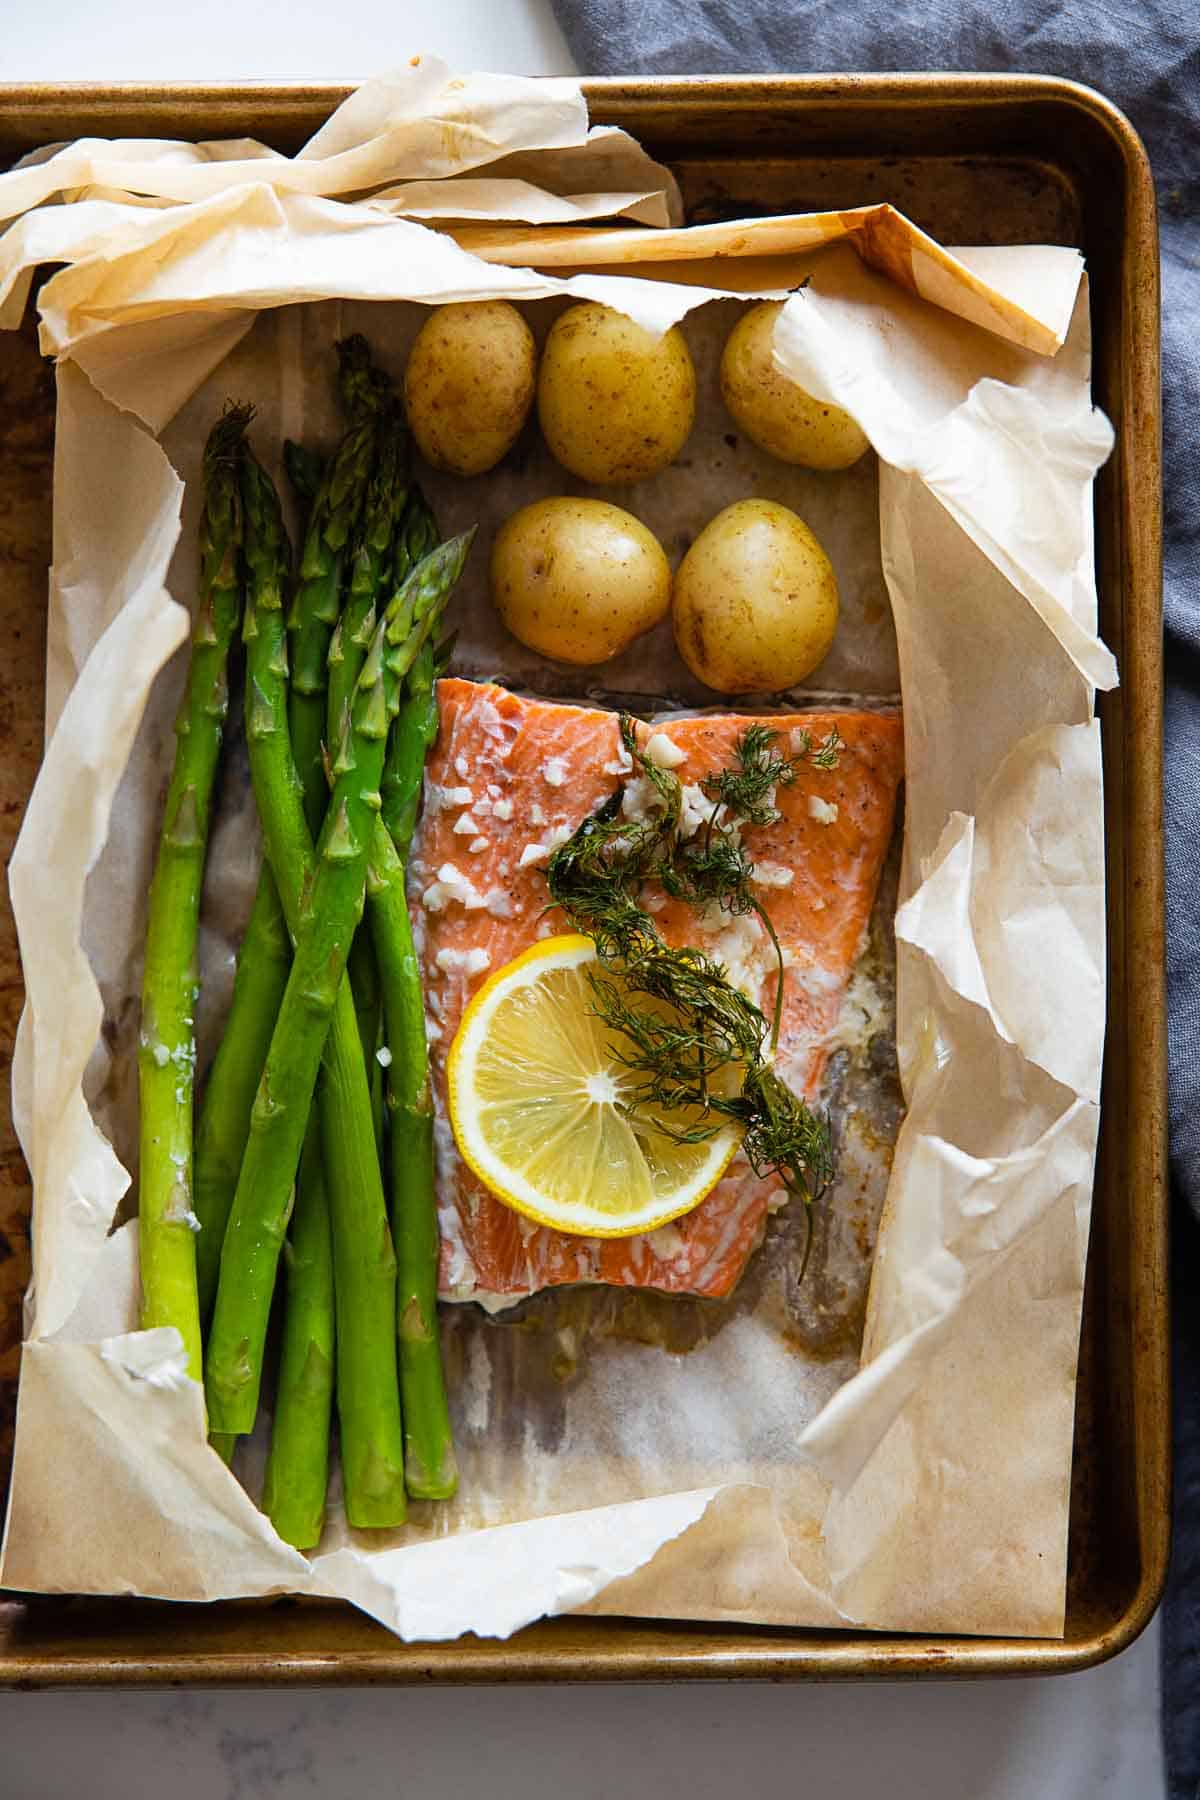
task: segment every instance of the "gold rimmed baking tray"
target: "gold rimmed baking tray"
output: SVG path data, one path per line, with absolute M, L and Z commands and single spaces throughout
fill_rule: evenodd
M 1046 1673 L 1080 1669 L 1126 1647 L 1149 1619 L 1162 1590 L 1170 1534 L 1161 741 L 1161 511 L 1158 264 L 1154 192 L 1145 151 L 1127 120 L 1101 96 L 1069 82 L 1028 76 L 843 76 L 600 80 L 584 84 L 594 122 L 623 125 L 678 174 L 690 221 L 840 208 L 889 199 L 944 244 L 1044 242 L 1078 245 L 1086 256 L 1092 288 L 1096 398 L 1116 426 L 1116 450 L 1097 483 L 1096 522 L 1101 631 L 1121 662 L 1122 687 L 1101 700 L 1105 750 L 1110 999 L 1101 1138 L 1078 1389 L 1066 1633 L 1061 1641 L 910 1636 L 583 1619 L 549 1620 L 505 1641 L 406 1646 L 347 1605 L 297 1600 L 195 1606 L 127 1600 L 0 1597 L 0 1683 L 11 1685 L 382 1683 L 713 1678 L 815 1678 Z M 27 326 L 0 338 L 0 626 L 0 844 L 7 862 L 41 756 L 53 437 L 53 382 Z M 257 137 L 284 151 L 298 149 L 347 93 L 341 85 L 252 83 L 224 86 L 0 86 L 0 167 L 37 146 L 82 136 Z M 29 1277 L 28 1178 L 15 1140 L 5 1078 L 0 1111 L 0 1487 L 7 1481 L 19 1356 L 21 1294 Z M 0 916 L 0 1047 L 9 1061 L 23 992 L 8 901 Z

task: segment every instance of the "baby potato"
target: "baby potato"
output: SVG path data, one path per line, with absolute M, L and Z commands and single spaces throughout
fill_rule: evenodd
M 544 499 L 525 506 L 506 521 L 496 536 L 489 565 L 492 598 L 505 625 L 523 644 L 547 657 L 576 665 L 606 662 L 665 616 L 670 604 L 670 567 L 660 543 L 638 519 L 621 509 L 599 500 L 565 497 Z
M 835 636 L 839 607 L 838 588 L 832 565 L 811 530 L 796 514 L 777 502 L 756 498 L 736 502 L 719 513 L 695 539 L 676 572 L 672 603 L 675 642 L 688 668 L 708 687 L 724 693 L 778 691 L 801 681 L 823 660 Z
M 404 400 L 410 430 L 423 457 L 435 468 L 469 476 L 491 470 L 513 445 L 529 413 L 535 390 L 536 354 L 533 336 L 524 319 L 507 300 L 446 304 L 433 310 L 422 326 L 410 350 L 404 377 Z
M 546 443 L 559 463 L 580 479 L 597 484 L 628 484 L 656 473 L 673 461 L 687 439 L 694 420 L 696 387 L 694 366 L 685 341 L 677 326 L 658 339 L 623 314 L 600 304 L 585 301 L 568 309 L 554 323 L 544 347 L 537 390 L 538 415 Z
M 818 470 L 841 470 L 857 462 L 870 445 L 867 436 L 846 410 L 814 398 L 776 367 L 773 357 L 773 331 L 784 302 L 762 302 L 743 314 L 726 340 L 720 367 L 721 392 L 728 410 L 743 432 L 755 443 L 784 462 Z

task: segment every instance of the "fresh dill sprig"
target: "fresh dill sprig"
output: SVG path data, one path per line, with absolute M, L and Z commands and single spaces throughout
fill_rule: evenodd
M 718 1130 L 721 1122 L 707 1119 L 713 1110 L 725 1116 L 727 1102 L 736 1096 L 745 1068 L 758 1061 L 765 1036 L 765 1021 L 757 1007 L 725 979 L 720 967 L 697 948 L 671 949 L 654 935 L 634 962 L 620 965 L 619 978 L 597 971 L 592 979 L 599 1014 L 627 1047 L 616 1047 L 616 1055 L 639 1083 L 630 1089 L 631 1111 L 649 1107 L 675 1113 L 694 1108 L 698 1116 L 687 1127 L 660 1120 L 667 1133 L 689 1142 L 705 1141 Z
M 736 746 L 732 765 L 705 778 L 699 783 L 705 795 L 715 803 L 725 805 L 728 813 L 754 825 L 770 825 L 781 816 L 774 805 L 776 788 L 794 783 L 802 759 L 783 756 L 774 749 L 778 734 L 764 725 L 751 725 L 741 735 Z
M 828 771 L 837 769 L 841 750 L 845 747 L 835 724 L 820 744 L 813 748 L 811 737 L 806 731 L 803 735 L 806 743 L 805 751 L 814 767 Z
M 744 826 L 769 826 L 782 817 L 774 802 L 778 788 L 793 785 L 805 760 L 825 770 L 836 768 L 842 742 L 835 725 L 818 746 L 808 731 L 797 729 L 792 734 L 793 755 L 785 756 L 775 748 L 779 734 L 763 724 L 750 725 L 737 740 L 731 765 L 702 780 L 699 787 L 713 805 L 702 835 L 689 842 L 676 844 L 674 859 L 659 875 L 666 892 L 698 906 L 713 904 L 734 917 L 755 913 L 771 942 L 778 965 L 770 1042 L 772 1055 L 777 1045 L 782 1019 L 784 968 L 782 947 L 768 912 L 752 891 L 753 863 L 740 838 Z
M 742 1128 L 744 1150 L 757 1176 L 775 1175 L 788 1191 L 812 1203 L 833 1173 L 829 1126 L 786 1086 L 771 1066 L 780 1028 L 783 990 L 783 951 L 769 915 L 751 890 L 753 863 L 740 838 L 742 826 L 775 822 L 774 792 L 794 781 L 805 758 L 824 768 L 834 767 L 841 744 L 835 728 L 816 749 L 807 733 L 793 737 L 793 756 L 776 751 L 777 733 L 762 725 L 749 726 L 738 741 L 731 766 L 700 783 L 713 808 L 703 831 L 690 840 L 681 839 L 682 787 L 676 774 L 657 765 L 639 748 L 633 719 L 621 715 L 621 741 L 642 782 L 652 788 L 655 805 L 632 816 L 625 811 L 626 785 L 619 786 L 552 855 L 546 871 L 552 898 L 575 929 L 593 938 L 601 967 L 590 974 L 598 1014 L 619 1039 L 618 1056 L 633 1079 L 625 1104 L 629 1113 L 652 1109 L 655 1127 L 683 1142 L 705 1142 L 731 1120 Z M 714 905 L 735 917 L 755 912 L 773 944 L 779 968 L 771 1027 L 758 1007 L 729 981 L 723 967 L 697 948 L 666 946 L 641 900 L 650 880 L 697 908 Z
M 762 724 L 748 726 L 736 742 L 733 764 L 701 780 L 700 786 L 707 797 L 725 806 L 729 814 L 750 825 L 770 825 L 781 817 L 773 802 L 777 788 L 793 785 L 804 762 L 823 770 L 835 769 L 844 744 L 835 725 L 817 745 L 810 732 L 800 727 L 792 730 L 792 754 L 786 757 L 775 748 L 779 733 Z

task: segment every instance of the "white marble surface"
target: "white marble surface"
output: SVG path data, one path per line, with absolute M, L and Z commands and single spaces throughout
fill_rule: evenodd
M 24 1695 L 0 1697 L 0 1793 L 7 1800 L 122 1800 L 152 1794 L 175 1800 L 384 1800 L 453 1800 L 476 1794 L 491 1800 L 605 1800 L 678 1794 L 690 1800 L 793 1800 L 800 1794 L 895 1800 L 1156 1800 L 1163 1792 L 1156 1714 L 1155 1637 L 1153 1629 L 1131 1652 L 1096 1671 L 1054 1679 L 912 1686 L 770 1687 L 422 1690 L 245 1694 Z
M 157 0 L 58 0 L 54 6 L 35 6 L 27 0 L 5 0 L 0 6 L 0 81 L 136 80 L 355 79 L 399 64 L 416 49 L 439 54 L 457 66 L 533 74 L 573 73 L 575 65 L 547 0 L 437 0 L 436 6 L 411 0 L 343 0 L 335 7 L 313 0 L 210 0 L 190 8 Z
M 1164 1791 L 1158 1730 L 1157 1631 L 1153 1627 L 1128 1654 L 1099 1670 L 1054 1681 L 828 1688 L 714 1687 L 234 1694 L 0 1695 L 0 1800 L 121 1800 L 151 1792 L 178 1800 L 258 1800 L 258 1796 L 411 1796 L 439 1800 L 485 1791 L 491 1800 L 531 1800 L 557 1793 L 583 1800 L 677 1792 L 697 1800 L 739 1792 L 760 1799 L 832 1788 L 847 1799 L 880 1793 L 902 1800 L 1156 1800 Z M 455 64 L 532 73 L 569 72 L 573 62 L 546 0 L 440 0 L 436 7 L 405 0 L 342 0 L 335 9 L 314 0 L 210 0 L 188 9 L 153 0 L 60 0 L 53 7 L 8 0 L 0 33 L 0 80 L 354 78 L 397 64 L 415 49 L 439 52 Z

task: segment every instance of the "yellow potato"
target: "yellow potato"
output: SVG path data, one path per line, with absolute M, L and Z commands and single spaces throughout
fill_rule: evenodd
M 538 381 L 538 414 L 545 440 L 555 458 L 576 477 L 596 484 L 627 484 L 657 473 L 675 459 L 691 430 L 695 413 L 696 375 L 685 340 L 676 326 L 658 339 L 621 313 L 589 301 L 573 306 L 558 317 L 545 343 Z
M 404 398 L 409 427 L 422 455 L 433 467 L 462 475 L 476 475 L 492 469 L 513 445 L 531 408 L 535 387 L 536 353 L 533 336 L 526 322 L 510 303 L 496 300 L 439 306 L 427 318 L 412 345 L 404 375 Z
M 819 470 L 841 470 L 857 462 L 869 446 L 869 440 L 851 416 L 838 406 L 815 399 L 776 367 L 773 357 L 772 332 L 783 302 L 762 302 L 742 315 L 727 339 L 720 366 L 721 391 L 727 408 L 740 428 L 753 442 L 785 462 Z
M 623 510 L 599 500 L 562 497 L 546 499 L 527 505 L 506 521 L 495 538 L 490 565 L 491 596 L 505 625 L 523 644 L 554 660 L 578 664 L 600 663 L 612 657 L 665 616 L 670 604 L 670 567 L 660 544 L 641 522 Z
M 724 693 L 778 691 L 801 681 L 825 658 L 835 635 L 839 606 L 837 582 L 830 561 L 807 525 L 790 509 L 769 500 L 749 499 L 732 504 L 719 513 L 696 538 L 676 572 L 672 601 L 674 634 L 680 654 L 694 674 L 709 687 Z

